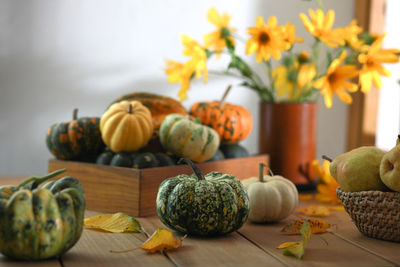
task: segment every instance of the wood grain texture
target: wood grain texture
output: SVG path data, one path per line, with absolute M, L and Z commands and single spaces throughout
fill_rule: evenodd
M 115 267 L 122 266 L 174 266 L 166 257 L 159 253 L 150 254 L 140 249 L 131 252 L 123 253 L 111 253 L 110 250 L 125 250 L 139 247 L 148 238 L 142 233 L 109 233 L 92 230 L 85 228 L 81 237 L 77 244 L 68 252 L 62 256 L 62 262 L 64 267 L 75 266 L 111 266 Z M 86 211 L 85 216 L 86 217 L 94 216 L 100 213 L 90 211 Z
M 136 217 L 149 216 L 156 214 L 155 203 L 159 185 L 164 179 L 175 176 L 179 174 L 191 174 L 193 173 L 189 166 L 183 165 L 142 169 L 125 168 L 99 165 L 94 164 L 51 159 L 49 162 L 49 172 L 62 168 L 67 168 L 66 174 L 79 179 L 83 186 L 85 191 L 87 209 L 105 212 L 124 212 Z M 201 163 L 197 164 L 204 173 L 212 171 L 217 171 L 231 174 L 240 179 L 244 179 L 253 176 L 257 176 L 258 169 L 258 165 L 261 161 L 268 166 L 269 160 L 267 155 L 258 155 L 253 157 L 230 159 L 219 161 Z
M 204 238 L 200 237 L 189 236 L 182 242 L 182 247 L 176 250 L 167 252 L 167 256 L 178 266 L 287 266 L 285 263 L 278 260 L 253 244 L 237 233 L 234 232 L 224 236 Z M 148 233 L 152 233 L 158 228 L 166 228 L 157 217 L 146 217 L 139 220 Z M 175 237 L 181 237 L 182 233 L 174 232 Z

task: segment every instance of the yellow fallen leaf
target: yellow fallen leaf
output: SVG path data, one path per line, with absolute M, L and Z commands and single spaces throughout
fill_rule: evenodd
M 339 211 L 344 210 L 344 206 L 342 205 L 336 205 L 338 206 L 329 207 L 330 211 L 331 210 Z
M 280 249 L 281 249 L 294 246 L 299 244 L 299 242 L 286 242 L 282 244 L 275 248 Z
M 165 229 L 159 228 L 153 233 L 154 234 L 147 239 L 140 247 L 142 249 L 150 253 L 153 253 L 159 251 L 163 251 L 175 249 L 181 246 L 182 241 L 185 239 L 186 235 L 180 239 L 176 239 L 173 235 L 171 231 Z
M 110 250 L 111 253 L 125 253 L 134 251 L 140 248 L 150 253 L 154 253 L 158 251 L 165 251 L 169 250 L 176 249 L 181 246 L 182 242 L 186 237 L 186 235 L 179 239 L 176 239 L 173 235 L 171 231 L 165 229 L 159 228 L 139 247 L 137 247 L 132 249 L 115 251 L 116 250 Z
M 297 210 L 297 212 L 308 216 L 317 217 L 325 217 L 330 215 L 330 211 L 328 207 L 320 205 L 310 205 L 305 207 L 304 207 Z
M 114 233 L 129 232 L 141 232 L 142 230 L 140 223 L 134 218 L 124 213 L 118 212 L 120 213 L 108 214 L 103 214 L 88 218 L 84 218 L 84 226 L 95 229 L 102 230 Z
M 307 246 L 308 242 L 311 237 L 311 230 L 310 225 L 308 221 L 304 222 L 302 227 L 300 231 L 302 238 L 302 240 L 298 242 L 287 242 L 280 245 L 276 248 L 285 248 L 284 252 L 282 253 L 286 256 L 293 256 L 299 259 L 301 259 L 304 254 L 306 246 Z
M 313 194 L 299 194 L 299 200 L 306 201 L 308 201 L 312 199 L 313 198 Z
M 301 234 L 301 232 L 300 231 L 305 221 L 306 221 L 310 224 L 311 232 L 312 234 L 316 234 L 325 233 L 327 229 L 329 229 L 332 225 L 327 222 L 320 220 L 311 219 L 307 220 L 302 219 L 298 219 L 291 223 L 285 225 L 281 231 L 283 233 L 288 235 L 292 235 Z

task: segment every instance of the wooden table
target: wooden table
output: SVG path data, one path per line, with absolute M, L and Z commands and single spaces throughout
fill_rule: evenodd
M 281 234 L 280 231 L 284 225 L 292 220 L 300 218 L 300 214 L 294 214 L 289 218 L 277 224 L 255 224 L 248 222 L 238 231 L 222 237 L 210 238 L 187 237 L 183 242 L 183 246 L 176 250 L 163 253 L 149 254 L 140 249 L 132 252 L 120 254 L 109 253 L 109 250 L 121 250 L 138 247 L 148 238 L 144 233 L 130 233 L 112 234 L 85 229 L 78 243 L 69 251 L 59 259 L 36 262 L 20 262 L 12 261 L 0 255 L 0 266 L 71 266 L 400 266 L 400 243 L 391 242 L 378 240 L 366 237 L 359 232 L 345 211 L 332 211 L 331 215 L 322 219 L 335 225 L 330 232 L 319 235 L 313 235 L 301 260 L 284 255 L 275 247 L 284 242 L 300 240 L 300 236 L 289 236 Z M 166 228 L 157 217 L 137 218 L 147 233 L 151 233 L 159 227 Z M 17 184 L 22 178 L 0 178 L 0 185 L 9 184 Z M 99 213 L 92 211 L 87 211 L 85 216 L 91 216 Z M 310 202 L 301 201 L 300 206 L 309 205 Z M 175 236 L 181 236 L 177 232 Z

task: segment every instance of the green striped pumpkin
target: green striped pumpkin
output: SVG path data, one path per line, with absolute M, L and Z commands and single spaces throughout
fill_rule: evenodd
M 165 180 L 160 184 L 156 200 L 156 208 L 158 216 L 165 225 L 175 230 L 192 235 L 207 236 L 223 235 L 239 229 L 247 220 L 249 212 L 249 202 L 248 197 L 239 180 L 234 176 L 217 172 L 210 172 L 204 176 L 200 169 L 193 164 L 190 160 L 183 159 L 186 163 L 190 165 L 194 171 L 193 175 L 182 174 Z
M 197 120 L 191 120 L 190 118 L 177 114 L 169 114 L 163 121 L 160 127 L 160 141 L 164 149 L 180 157 L 187 158 L 196 162 L 203 162 L 212 158 L 220 145 L 218 133 L 210 127 L 203 125 Z
M 61 255 L 71 248 L 79 239 L 82 234 L 85 205 L 85 199 L 83 189 L 79 181 L 72 177 L 65 177 L 55 181 L 51 181 L 45 184 L 41 187 L 36 187 L 41 183 L 57 175 L 66 169 L 62 169 L 54 172 L 42 177 L 32 177 L 26 180 L 18 186 L 4 186 L 0 187 L 0 252 L 10 258 L 21 260 L 38 260 L 52 258 Z

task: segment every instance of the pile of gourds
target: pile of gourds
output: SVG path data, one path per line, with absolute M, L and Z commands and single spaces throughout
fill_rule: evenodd
M 54 124 L 47 130 L 46 143 L 49 150 L 57 159 L 90 162 L 105 165 L 124 167 L 144 168 L 175 165 L 178 159 L 182 157 L 198 162 L 221 160 L 227 158 L 245 157 L 249 155 L 247 150 L 238 143 L 250 134 L 252 127 L 252 117 L 248 110 L 241 106 L 225 103 L 225 99 L 230 89 L 229 86 L 221 101 L 196 102 L 188 113 L 181 103 L 172 98 L 149 93 L 133 93 L 121 96 L 110 104 L 101 117 L 77 117 L 77 109 L 73 114 L 73 120 Z

